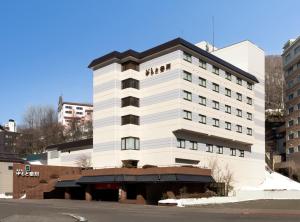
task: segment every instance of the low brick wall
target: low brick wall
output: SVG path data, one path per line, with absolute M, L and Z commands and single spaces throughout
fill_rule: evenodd
M 20 172 L 26 173 L 25 164 L 17 164 L 17 163 L 13 165 L 13 198 L 17 199 L 21 197 L 26 193 L 26 198 L 33 199 L 43 199 L 43 192 L 49 192 L 54 189 L 55 184 L 58 179 L 79 178 L 81 174 L 81 168 L 77 167 L 50 166 L 38 165 L 30 165 L 30 172 L 27 173 L 27 175 L 22 175 Z M 33 174 L 38 173 L 38 176 Z

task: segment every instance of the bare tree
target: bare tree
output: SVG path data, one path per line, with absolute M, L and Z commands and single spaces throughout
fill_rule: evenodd
M 79 157 L 77 157 L 79 158 L 75 161 L 77 166 L 83 168 L 87 168 L 91 167 L 91 160 L 90 156 L 86 155 L 87 154 L 83 154 Z
M 277 55 L 270 55 L 265 57 L 265 97 L 266 109 L 283 109 L 284 107 L 284 93 L 285 85 L 283 72 L 281 56 Z
M 63 134 L 63 129 L 62 125 L 58 123 L 57 118 L 57 114 L 54 108 L 47 106 L 32 106 L 27 109 L 24 115 L 23 120 L 23 124 L 17 130 L 23 135 L 28 135 L 21 137 L 18 143 L 18 148 L 19 152 L 26 154 L 27 153 L 38 153 L 43 152 L 46 146 L 53 144 L 64 142 L 65 138 Z
M 232 191 L 234 187 L 233 186 L 234 177 L 233 173 L 230 169 L 227 163 L 226 166 L 221 168 L 219 164 L 219 160 L 220 161 L 217 157 L 215 158 L 213 158 L 209 159 L 208 164 L 208 168 L 211 169 L 212 175 L 216 182 L 219 183 L 224 183 L 225 185 L 225 194 L 227 195 Z

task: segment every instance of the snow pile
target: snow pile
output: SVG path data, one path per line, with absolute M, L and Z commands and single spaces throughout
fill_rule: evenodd
M 197 198 L 179 199 L 170 199 L 160 200 L 159 203 L 162 204 L 177 204 L 178 207 L 182 207 L 190 205 L 201 205 L 216 204 L 229 203 L 233 203 L 239 201 L 234 197 L 211 197 L 209 198 Z
M 293 180 L 278 173 L 274 172 L 267 172 L 266 170 L 266 175 L 265 180 L 262 184 L 256 187 L 245 187 L 240 190 L 244 190 L 288 190 L 300 191 L 300 183 L 297 182 Z
M 168 204 L 175 205 L 182 207 L 192 205 L 199 205 L 216 204 L 231 203 L 243 201 L 246 201 L 262 199 L 300 199 L 300 183 L 294 181 L 278 173 L 274 172 L 270 172 L 266 171 L 266 175 L 265 179 L 263 183 L 255 187 L 245 187 L 240 189 L 236 191 L 236 195 L 229 197 L 220 197 L 200 198 L 178 199 L 168 199 L 159 201 L 160 204 Z
M 12 199 L 12 195 L 0 194 L 0 199 Z

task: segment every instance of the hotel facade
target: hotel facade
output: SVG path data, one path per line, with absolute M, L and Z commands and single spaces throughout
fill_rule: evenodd
M 264 51 L 249 41 L 245 41 L 226 47 L 209 52 L 209 47 L 202 43 L 194 45 L 180 38 L 171 41 L 142 52 L 130 50 L 121 53 L 115 51 L 94 60 L 89 66 L 93 71 L 94 101 L 93 128 L 93 147 L 91 155 L 93 168 L 112 168 L 130 165 L 138 168 L 147 165 L 152 165 L 163 167 L 190 165 L 202 168 L 211 168 L 212 164 L 217 166 L 219 174 L 232 174 L 235 188 L 260 184 L 264 180 L 265 158 L 265 140 L 264 77 L 265 73 L 264 60 Z

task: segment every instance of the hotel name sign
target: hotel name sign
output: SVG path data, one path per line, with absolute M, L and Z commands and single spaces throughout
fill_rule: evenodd
M 157 74 L 162 73 L 171 69 L 171 65 L 169 62 L 168 64 L 160 66 L 160 67 L 146 69 L 145 71 L 145 75 L 147 76 Z
M 39 177 L 39 174 L 41 173 L 37 172 L 31 171 L 31 169 L 30 165 L 25 165 L 25 170 L 21 169 L 16 169 L 16 174 L 17 176 L 28 177 Z

